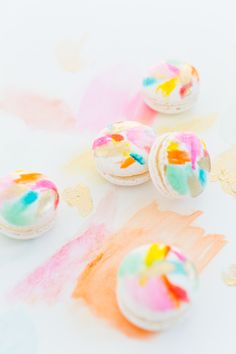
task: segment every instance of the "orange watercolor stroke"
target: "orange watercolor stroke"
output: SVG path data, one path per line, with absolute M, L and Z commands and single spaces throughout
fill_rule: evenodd
M 198 271 L 202 271 L 212 259 L 222 248 L 226 243 L 224 236 L 219 234 L 206 235 L 205 230 L 192 224 L 202 213 L 198 211 L 190 215 L 181 215 L 172 211 L 161 211 L 156 203 L 151 203 L 150 205 L 140 210 L 128 221 L 124 227 L 105 242 L 100 250 L 95 255 L 93 260 L 85 269 L 79 277 L 72 295 L 73 299 L 82 299 L 96 316 L 105 320 L 129 337 L 145 338 L 153 334 L 138 328 L 125 319 L 119 310 L 116 299 L 116 277 L 118 269 L 122 260 L 127 253 L 134 248 L 144 244 L 155 242 L 163 242 L 181 248 L 195 264 Z

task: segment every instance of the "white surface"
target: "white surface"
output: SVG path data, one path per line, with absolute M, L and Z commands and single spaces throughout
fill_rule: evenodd
M 201 77 L 201 92 L 198 108 L 205 112 L 220 112 L 220 129 L 216 129 L 206 136 L 210 150 L 219 152 L 221 139 L 233 143 L 236 129 L 235 108 L 236 50 L 235 38 L 236 29 L 234 0 L 221 2 L 206 0 L 191 1 L 187 0 L 175 1 L 88 0 L 60 1 L 38 0 L 8 0 L 1 3 L 0 20 L 0 88 L 28 88 L 41 93 L 66 99 L 75 110 L 89 80 L 103 69 L 122 62 L 137 66 L 143 71 L 163 58 L 177 58 L 191 62 L 199 69 Z M 68 299 L 54 306 L 29 306 L 22 308 L 32 320 L 38 337 L 38 354 L 88 353 L 101 352 L 105 354 L 135 353 L 196 354 L 236 354 L 235 331 L 236 307 L 236 288 L 226 288 L 221 279 L 221 270 L 230 263 L 235 262 L 236 252 L 235 227 L 235 211 L 236 201 L 223 193 L 218 185 L 211 184 L 204 194 L 196 200 L 184 204 L 160 200 L 161 207 L 189 213 L 200 208 L 205 213 L 197 222 L 209 232 L 224 233 L 230 243 L 209 266 L 202 276 L 201 288 L 193 313 L 189 320 L 172 330 L 146 341 L 131 340 L 92 316 L 87 310 L 79 308 Z M 60 166 L 65 162 L 68 156 L 78 150 L 86 141 L 86 137 L 71 136 L 61 133 L 48 133 L 29 129 L 19 118 L 11 118 L 0 115 L 0 170 L 2 175 L 18 168 L 31 168 L 48 174 L 57 183 L 61 189 L 76 182 L 86 182 L 86 178 L 79 175 L 66 179 L 61 174 Z M 0 239 L 0 291 L 3 298 L 6 290 L 56 251 L 65 241 L 70 239 L 84 222 L 74 211 L 62 204 L 56 228 L 47 237 L 28 243 L 18 243 L 4 238 Z M 55 57 L 55 49 L 60 39 L 79 39 L 85 33 L 89 34 L 84 55 L 88 61 L 86 68 L 79 74 L 68 74 L 61 70 Z M 127 205 L 125 209 L 117 209 L 117 228 L 136 210 L 140 208 L 153 198 L 154 192 L 153 185 L 149 184 L 134 188 L 127 201 L 127 190 L 120 189 L 119 205 Z M 97 187 L 95 183 L 89 182 L 96 205 L 109 186 L 105 184 Z M 14 342 L 15 326 L 8 325 L 4 327 L 9 338 Z M 8 349 L 6 343 L 2 354 L 21 354 L 19 344 L 17 351 Z M 5 313 L 5 303 L 1 299 L 0 312 Z

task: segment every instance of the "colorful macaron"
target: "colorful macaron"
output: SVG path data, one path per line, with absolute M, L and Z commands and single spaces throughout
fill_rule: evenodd
M 192 262 L 181 252 L 173 247 L 163 244 L 155 243 L 139 247 L 130 252 L 124 259 L 119 268 L 117 279 L 117 299 L 118 305 L 122 313 L 130 322 L 139 327 L 146 330 L 156 331 L 165 329 L 176 323 L 187 311 L 192 303 L 197 288 L 198 280 L 197 272 Z
M 186 63 L 174 61 L 166 61 L 159 64 L 149 70 L 143 80 L 143 84 L 142 84 L 144 100 L 148 106 L 157 111 L 164 113 L 169 113 L 171 114 L 185 111 L 191 108 L 197 99 L 199 92 L 199 75 L 195 67 Z
M 208 174 L 210 171 L 211 166 L 210 159 L 205 143 L 193 133 L 185 132 L 177 132 L 173 133 L 168 133 L 158 137 L 153 146 L 149 158 L 149 171 L 153 182 L 156 188 L 165 196 L 171 198 L 196 197 L 202 193 L 206 187 Z
M 59 201 L 59 195 L 55 184 L 46 177 L 40 173 L 21 170 L 19 170 L 5 177 L 0 178 L 0 233 L 11 238 L 22 240 L 36 238 L 50 229 L 54 222 Z
M 96 166 L 99 173 L 110 182 L 118 185 L 127 186 L 137 185 L 145 182 L 149 179 L 148 162 L 148 158 L 152 145 L 155 140 L 156 136 L 152 128 L 135 121 L 123 121 L 114 123 L 103 129 L 93 143 L 93 149 Z

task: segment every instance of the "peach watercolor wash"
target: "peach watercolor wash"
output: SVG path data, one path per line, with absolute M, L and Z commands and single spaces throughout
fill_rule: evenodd
M 112 122 L 123 120 L 135 120 L 140 121 L 148 125 L 153 123 L 157 113 L 144 104 L 142 96 L 138 89 L 139 85 L 139 76 L 128 67 L 124 66 L 118 66 L 108 70 L 91 80 L 86 91 L 82 97 L 78 97 L 78 112 L 76 115 L 68 104 L 61 98 L 53 98 L 37 94 L 38 93 L 21 90 L 6 90 L 2 95 L 0 102 L 0 109 L 6 112 L 17 116 L 25 121 L 25 123 L 34 128 L 56 131 L 77 131 L 86 130 L 96 132 Z M 134 84 L 137 80 L 137 86 Z
M 161 211 L 156 203 L 153 203 L 148 206 L 138 211 L 127 223 L 120 231 L 107 240 L 99 251 L 78 278 L 77 284 L 73 292 L 73 299 L 82 299 L 97 316 L 108 321 L 112 325 L 125 334 L 132 337 L 145 338 L 151 334 L 132 325 L 122 316 L 117 306 L 115 292 L 117 271 L 123 257 L 132 249 L 140 245 L 151 242 L 164 241 L 180 248 L 190 257 L 197 267 L 198 271 L 202 271 L 216 254 L 219 252 L 226 243 L 223 235 L 217 234 L 210 234 L 206 235 L 204 229 L 191 225 L 202 213 L 198 211 L 190 215 L 181 215 L 171 211 Z
M 72 130 L 76 125 L 76 116 L 72 112 L 69 106 L 62 100 L 57 98 L 53 98 L 45 97 L 42 95 L 25 91 L 16 90 L 14 91 L 9 90 L 4 93 L 3 97 L 0 102 L 0 109 L 6 112 L 17 116 L 23 120 L 27 124 L 32 127 L 42 129 L 59 131 L 62 130 Z

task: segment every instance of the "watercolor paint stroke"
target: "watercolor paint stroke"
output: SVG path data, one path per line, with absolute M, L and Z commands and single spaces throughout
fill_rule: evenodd
M 8 292 L 5 299 L 12 302 L 41 303 L 53 304 L 58 300 L 62 299 L 69 285 L 75 282 L 80 268 L 93 257 L 93 253 L 100 247 L 102 243 L 109 234 L 112 221 L 114 221 L 116 200 L 114 192 L 109 192 L 102 200 L 98 206 L 95 213 L 91 216 L 81 232 L 75 237 L 69 241 L 63 246 L 52 256 L 28 275 Z
M 78 113 L 78 127 L 81 129 L 86 129 L 96 131 L 98 131 L 108 125 L 108 124 L 122 120 L 137 120 L 150 125 L 154 120 L 157 114 L 158 113 L 150 109 L 143 101 L 141 93 L 136 91 L 137 89 L 132 82 L 138 81 L 131 69 L 124 66 L 117 66 L 97 76 L 90 84 L 81 101 Z
M 236 145 L 234 145 L 222 153 L 213 160 L 213 163 L 211 175 L 211 180 L 214 182 L 219 182 L 224 192 L 233 196 L 234 197 L 236 197 Z
M 195 264 L 198 270 L 202 271 L 212 259 L 222 248 L 226 243 L 223 235 L 218 234 L 206 235 L 204 229 L 191 225 L 202 213 L 196 212 L 190 215 L 181 215 L 171 211 L 161 211 L 156 203 L 153 203 L 148 206 L 138 211 L 127 223 L 120 231 L 107 240 L 99 252 L 81 274 L 78 279 L 77 284 L 72 295 L 75 300 L 83 300 L 95 315 L 107 321 L 113 326 L 128 336 L 140 338 L 144 338 L 151 334 L 134 326 L 123 317 L 117 305 L 115 292 L 116 286 L 116 276 L 118 268 L 124 256 L 132 249 L 140 245 L 153 242 L 161 241 L 172 245 L 181 248 Z
M 177 121 L 175 117 L 170 120 L 168 125 L 161 123 L 157 126 L 156 130 L 159 135 L 162 134 L 169 132 L 173 132 L 178 131 L 178 132 L 185 131 L 190 131 L 198 133 L 201 133 L 206 131 L 213 127 L 216 122 L 217 122 L 218 116 L 216 113 L 212 113 L 212 114 L 200 116 L 192 115 L 188 115 L 186 119 L 181 119 Z
M 8 91 L 4 92 L 3 96 L 0 101 L 0 109 L 6 112 L 14 115 L 20 118 L 28 125 L 34 128 L 49 130 L 62 131 L 70 131 L 75 128 L 76 124 L 76 117 L 73 113 L 70 108 L 63 100 L 56 98 L 49 98 L 35 93 L 20 91 L 14 90 L 16 91 Z

